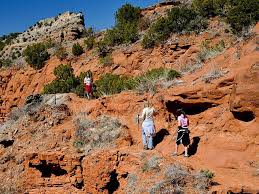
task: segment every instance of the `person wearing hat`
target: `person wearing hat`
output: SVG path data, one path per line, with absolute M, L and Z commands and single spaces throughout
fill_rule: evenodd
M 178 154 L 178 148 L 180 144 L 182 144 L 184 145 L 184 149 L 185 153 L 184 155 L 185 157 L 189 157 L 188 152 L 188 145 L 190 144 L 189 131 L 188 126 L 189 128 L 189 120 L 184 111 L 180 109 L 180 110 L 177 111 L 178 119 L 177 117 L 178 123 L 178 127 L 176 143 L 175 152 L 172 154 L 175 156 L 179 155 Z

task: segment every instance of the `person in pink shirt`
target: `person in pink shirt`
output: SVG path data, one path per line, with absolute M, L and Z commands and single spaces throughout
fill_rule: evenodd
M 181 143 L 182 145 L 183 143 L 185 152 L 184 156 L 186 157 L 189 157 L 188 152 L 188 145 L 190 144 L 189 131 L 188 126 L 189 128 L 189 120 L 184 111 L 182 110 L 178 110 L 178 119 L 177 117 L 178 123 L 178 127 L 176 143 L 175 152 L 172 154 L 175 156 L 179 155 L 178 154 L 178 148 Z

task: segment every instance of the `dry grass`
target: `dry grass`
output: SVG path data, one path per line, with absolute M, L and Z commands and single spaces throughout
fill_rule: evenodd
M 182 65 L 181 64 L 180 70 L 182 74 L 189 73 L 193 73 L 197 70 L 202 68 L 204 64 L 201 62 L 198 61 L 192 64 Z
M 138 83 L 136 89 L 137 92 L 141 94 L 145 94 L 143 93 L 148 92 L 152 94 L 153 95 L 157 92 L 158 88 L 157 87 L 157 79 L 155 79 L 147 77 L 143 77 Z
M 82 116 L 78 115 L 74 120 L 74 123 L 76 127 L 76 133 L 75 131 L 76 141 L 74 142 L 74 146 L 79 149 L 81 149 L 85 152 L 90 152 L 91 150 L 108 148 L 109 147 L 115 146 L 115 141 L 122 136 L 125 135 L 125 126 L 123 126 L 119 120 L 111 117 L 105 116 L 98 117 L 97 120 L 91 120 Z
M 128 174 L 127 179 L 127 184 L 125 190 L 126 194 L 130 194 L 137 193 L 136 190 L 136 189 L 138 178 L 139 177 L 135 174 Z
M 225 48 L 225 44 L 224 40 L 222 40 L 217 43 L 218 44 L 213 45 L 212 46 L 210 41 L 206 41 L 202 42 L 201 46 L 201 50 L 197 55 L 196 60 L 197 58 L 197 62 L 204 62 L 208 59 L 212 58 L 218 55 L 223 52 Z
M 0 185 L 0 193 L 3 194 L 13 194 L 24 193 L 20 190 L 22 189 L 19 189 L 14 186 Z
M 156 171 L 156 172 L 160 171 L 160 166 L 159 166 L 162 159 L 162 158 L 155 155 L 153 156 L 152 157 L 148 159 L 145 157 L 143 157 L 144 162 L 142 168 L 142 172 Z
M 188 170 L 189 169 L 184 168 L 179 165 L 175 164 L 167 167 L 164 172 L 164 180 L 156 184 L 151 188 L 149 193 L 152 194 L 164 193 L 168 194 L 175 193 L 188 193 L 190 190 L 196 193 L 207 193 L 209 188 L 210 187 L 212 182 L 211 181 L 214 175 L 213 173 L 208 170 L 201 171 L 198 173 L 193 173 Z
M 227 73 L 218 69 L 214 69 L 202 77 L 202 80 L 206 83 L 211 83 L 211 81 L 219 78 L 225 75 Z

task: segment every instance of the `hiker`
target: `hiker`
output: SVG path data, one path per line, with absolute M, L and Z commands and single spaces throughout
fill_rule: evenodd
M 154 123 L 153 118 L 154 112 L 155 114 L 155 109 L 151 106 L 150 102 L 146 101 L 144 104 L 144 108 L 142 112 L 142 116 L 141 114 L 140 118 L 138 114 L 138 116 L 139 118 L 143 120 L 142 127 L 142 139 L 144 147 L 144 149 L 148 149 L 152 150 L 154 148 L 153 145 L 153 136 L 154 136 L 156 132 Z
M 178 123 L 178 127 L 176 143 L 175 152 L 172 154 L 175 156 L 177 156 L 178 152 L 178 146 L 182 143 L 184 145 L 184 149 L 185 153 L 184 155 L 185 157 L 189 157 L 188 152 L 188 145 L 190 144 L 189 131 L 188 126 L 189 128 L 189 120 L 186 115 L 184 111 L 183 110 L 179 110 L 177 111 L 178 119 L 177 117 Z
M 93 83 L 91 74 L 88 72 L 87 73 L 85 79 L 84 77 L 84 82 L 85 90 L 84 94 L 86 94 L 87 98 L 90 99 L 93 97 Z

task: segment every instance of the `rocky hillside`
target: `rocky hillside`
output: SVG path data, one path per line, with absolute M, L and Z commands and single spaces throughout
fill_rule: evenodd
M 85 27 L 83 14 L 80 13 L 66 12 L 57 16 L 41 20 L 34 25 L 30 27 L 24 32 L 20 34 L 12 40 L 10 44 L 6 45 L 3 49 L 0 54 L 0 59 L 13 59 L 16 64 L 21 58 L 21 54 L 27 46 L 37 42 L 51 41 L 55 40 L 55 42 L 71 41 L 80 38 L 84 31 L 85 31 Z
M 247 36 L 239 38 L 229 32 L 229 25 L 216 17 L 211 19 L 206 30 L 197 34 L 173 34 L 161 44 L 149 49 L 142 48 L 140 40 L 130 44 L 111 47 L 112 63 L 108 65 L 102 64 L 95 48 L 85 49 L 82 55 L 61 59 L 52 55 L 41 70 L 36 70 L 31 67 L 0 69 L 0 115 L 2 119 L 0 127 L 0 193 L 115 193 L 254 193 L 258 193 L 259 169 L 258 156 L 259 134 L 258 128 L 259 124 L 259 86 L 258 45 L 259 23 L 252 29 Z M 71 65 L 76 76 L 89 70 L 93 73 L 95 82 L 106 73 L 131 77 L 142 75 L 150 69 L 161 68 L 175 69 L 182 74 L 175 80 L 158 79 L 140 87 L 113 95 L 105 95 L 90 101 L 71 93 L 37 95 L 43 91 L 44 85 L 56 79 L 52 71 L 62 63 Z M 136 122 L 136 114 L 141 112 L 145 100 L 151 101 L 158 113 L 155 117 L 157 132 L 155 139 L 155 150 L 143 150 L 140 127 Z M 190 157 L 173 157 L 176 124 L 175 115 L 177 108 L 184 108 L 190 120 L 191 142 L 189 149 Z M 163 15 L 165 10 L 176 4 L 166 3 L 142 10 L 142 14 L 151 19 L 156 17 L 158 13 Z M 74 41 L 82 44 L 84 38 Z M 184 151 L 182 146 L 180 152 Z

